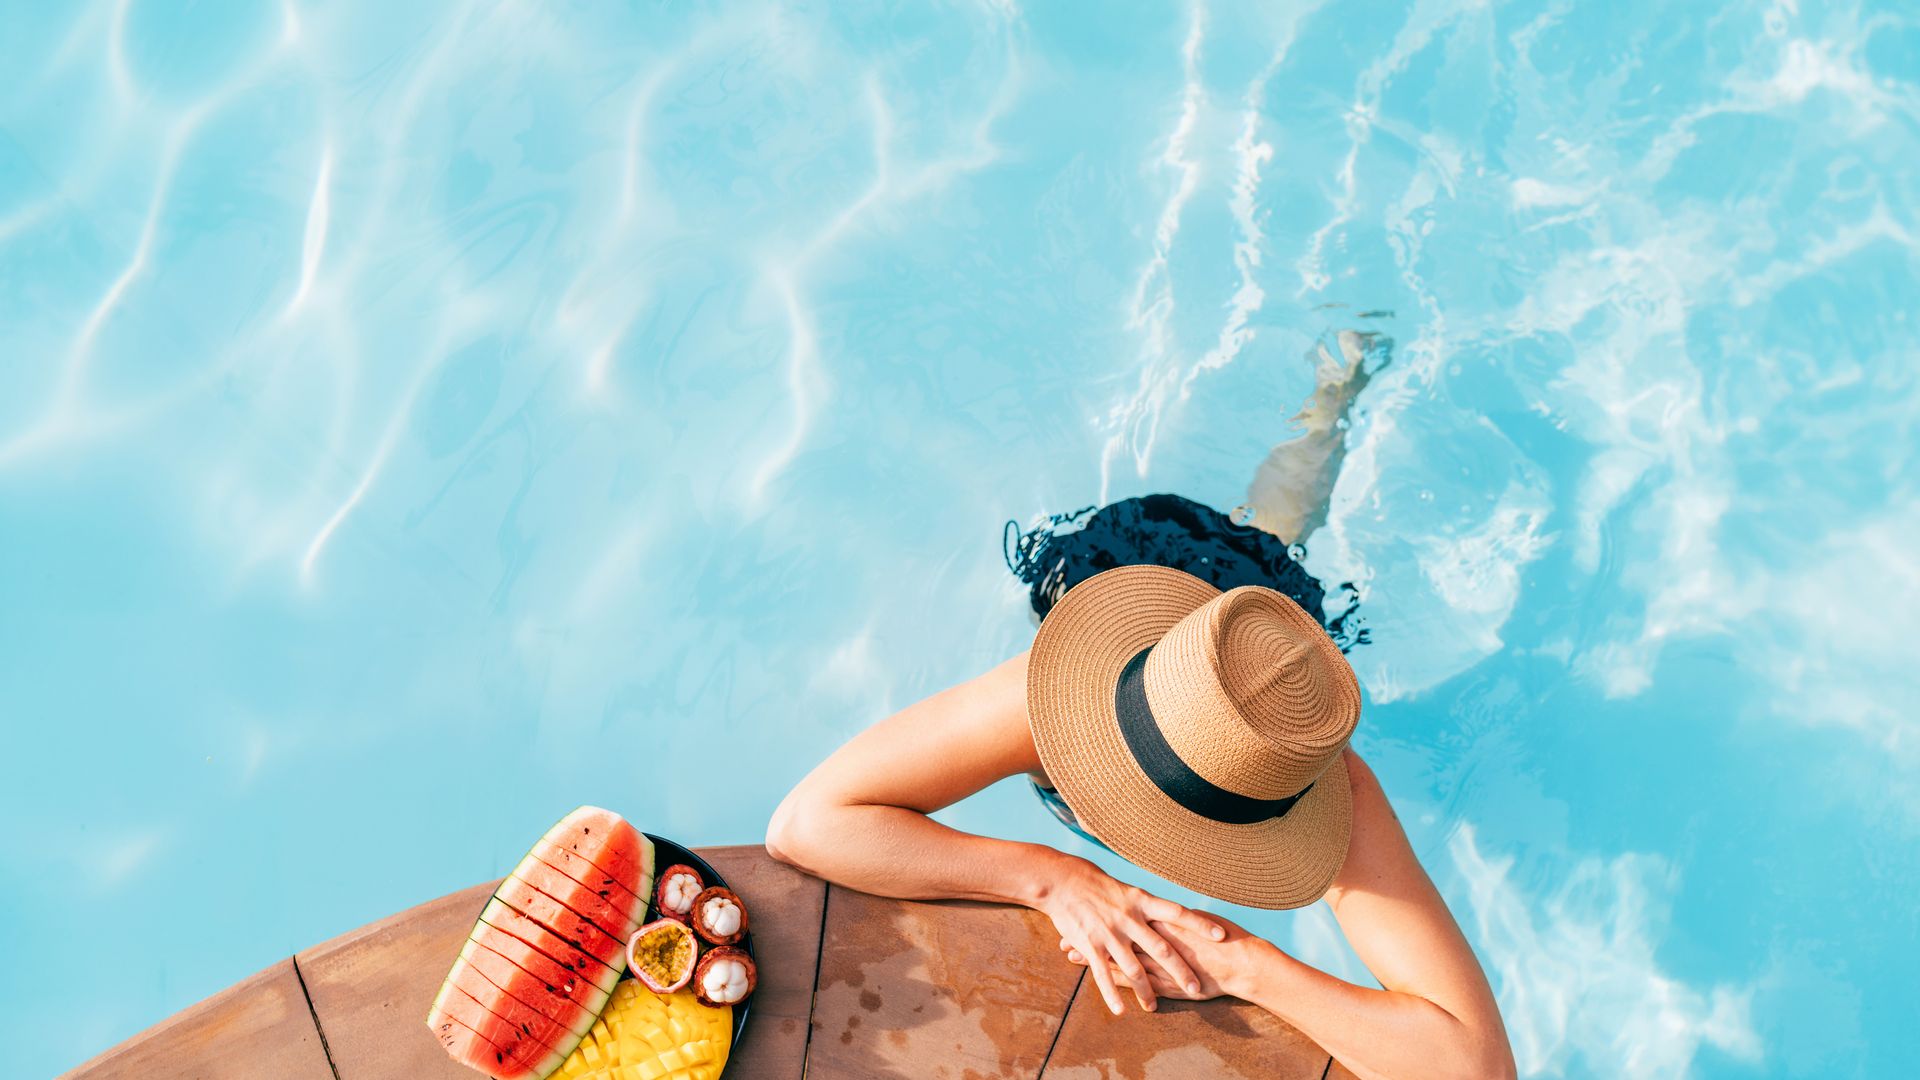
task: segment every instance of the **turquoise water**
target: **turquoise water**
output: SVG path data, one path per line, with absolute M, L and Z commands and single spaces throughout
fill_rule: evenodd
M 1311 569 L 1359 588 L 1372 643 L 1352 655 L 1370 699 L 1358 738 L 1494 978 L 1527 1076 L 1897 1076 L 1911 1073 L 1920 889 L 1919 552 L 1916 501 L 1920 19 L 1899 3 L 1203 5 L 1105 13 L 1013 1 L 898 11 L 792 6 L 10 2 L 0 8 L 0 692 L 9 767 L 0 795 L 0 1001 L 9 1076 L 51 1074 L 302 946 L 496 873 L 566 808 L 595 801 L 690 844 L 756 840 L 786 787 L 853 730 L 1023 648 L 1032 628 L 999 552 L 1002 522 L 1162 489 L 1230 509 L 1311 385 L 1310 350 L 1346 329 L 1383 335 L 1393 359 L 1362 396 L 1327 526 L 1307 546 Z M 946 812 L 961 827 L 1077 846 L 1015 782 Z M 1253 921 L 1307 960 L 1364 979 L 1322 907 Z

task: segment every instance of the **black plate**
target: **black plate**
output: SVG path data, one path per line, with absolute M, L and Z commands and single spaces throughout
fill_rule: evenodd
M 700 873 L 707 886 L 731 887 L 715 869 L 695 852 L 675 842 L 647 832 L 647 837 L 655 846 L 655 875 L 676 863 L 691 866 Z M 749 1014 L 753 998 L 751 993 L 745 1000 L 733 1006 L 732 1045 L 737 1046 Z M 753 956 L 752 934 L 750 929 L 734 947 L 744 950 L 757 966 L 757 958 Z M 654 888 L 655 896 L 648 897 L 647 923 L 662 917 L 656 906 L 657 880 Z M 705 942 L 696 938 L 698 944 L 705 947 Z

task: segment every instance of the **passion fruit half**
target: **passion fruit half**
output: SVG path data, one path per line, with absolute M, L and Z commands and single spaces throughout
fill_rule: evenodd
M 695 900 L 705 887 L 705 882 L 694 868 L 681 864 L 675 864 L 658 873 L 655 900 L 656 908 L 663 917 L 687 921 Z
M 757 985 L 757 971 L 753 960 L 744 950 L 729 946 L 711 948 L 698 964 L 693 986 L 695 997 L 703 1004 L 711 1006 L 731 1006 L 739 1003 L 752 993 Z
M 687 986 L 696 966 L 697 944 L 692 932 L 686 924 L 670 918 L 663 918 L 643 926 L 633 934 L 628 943 L 629 968 L 637 979 L 657 993 L 670 994 Z
M 713 945 L 731 945 L 744 938 L 748 928 L 747 912 L 739 897 L 724 886 L 711 886 L 698 894 L 692 906 L 691 917 L 693 930 L 702 938 Z

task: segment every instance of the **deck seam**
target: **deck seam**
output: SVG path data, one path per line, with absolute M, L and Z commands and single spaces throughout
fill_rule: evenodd
M 289 958 L 313 1023 L 315 1032 L 320 1042 L 322 1050 L 334 1080 L 342 1080 L 332 1056 L 329 1044 L 297 959 L 296 955 Z
M 1323 1068 L 1320 1080 L 1326 1080 L 1330 1073 L 1331 1066 L 1333 1063 L 1333 1059 L 1330 1054 L 1327 1063 Z
M 1069 1016 L 1086 976 L 1086 969 L 1082 968 L 1066 1005 L 1062 1011 L 1053 1038 L 1050 1042 L 1039 1068 L 1035 1075 L 1035 1080 L 1042 1080 L 1052 1055 L 1062 1035 Z
M 802 1068 L 799 1080 L 805 1080 L 810 1068 L 810 1046 L 814 1023 L 814 1014 L 817 1003 L 818 988 L 824 953 L 824 942 L 827 926 L 827 912 L 833 890 L 831 883 L 823 880 L 822 907 L 819 931 L 816 937 L 816 948 L 815 971 L 811 986 L 805 1036 L 803 1043 Z

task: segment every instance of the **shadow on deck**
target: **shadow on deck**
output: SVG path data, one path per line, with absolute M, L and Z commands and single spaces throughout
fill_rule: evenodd
M 1112 1016 L 1056 948 L 1057 937 L 1043 916 L 1023 908 L 963 902 L 901 902 L 834 887 L 773 860 L 757 845 L 699 849 L 744 899 L 753 916 L 760 977 L 751 1019 L 726 1071 L 727 1080 L 1183 1080 L 1193 1078 L 1303 1080 L 1350 1075 L 1305 1036 L 1255 1006 L 1227 999 L 1201 1003 L 1165 1002 L 1157 1013 Z M 145 1031 L 67 1074 L 63 1080 L 190 1078 L 194 1080 L 473 1080 L 478 1074 L 450 1062 L 423 1023 L 430 1001 L 494 885 L 489 882 L 443 897 L 299 953 Z

